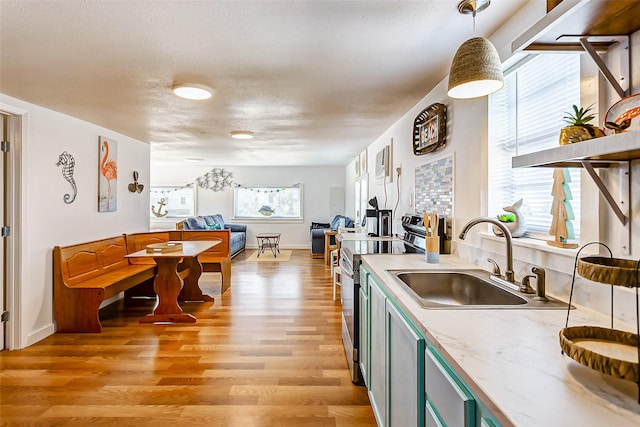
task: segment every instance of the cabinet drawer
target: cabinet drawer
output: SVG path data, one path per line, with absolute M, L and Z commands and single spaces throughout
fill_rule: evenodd
M 427 349 L 425 353 L 425 377 L 427 401 L 427 409 L 433 412 L 433 416 L 439 424 L 432 425 L 443 425 L 449 427 L 475 427 L 475 401 L 473 396 L 462 382 L 452 374 L 449 368 L 432 349 Z
M 436 414 L 434 409 L 431 403 L 427 401 L 426 405 L 425 416 L 425 427 L 446 427 L 440 420 Z

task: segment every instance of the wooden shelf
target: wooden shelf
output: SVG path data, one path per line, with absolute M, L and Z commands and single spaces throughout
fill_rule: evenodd
M 626 162 L 640 158 L 640 132 L 632 131 L 593 139 L 528 154 L 512 157 L 512 168 L 525 167 L 583 167 L 584 162 L 588 162 L 594 167 L 609 167 L 620 162 Z
M 640 30 L 640 2 L 625 0 L 563 0 L 541 19 L 533 25 L 512 43 L 512 52 L 524 50 L 583 50 L 579 41 L 579 37 L 588 37 L 596 49 L 605 48 L 619 40 L 616 36 L 627 36 Z
M 626 231 L 621 247 L 622 253 L 626 255 L 630 253 L 631 230 L 629 216 L 631 179 L 630 170 L 630 161 L 640 159 L 640 131 L 633 131 L 602 137 L 532 153 L 513 157 L 512 162 L 512 168 L 525 167 L 580 167 L 585 169 L 612 210 Z M 618 167 L 620 176 L 619 195 L 614 197 L 610 192 L 594 168 L 606 168 L 612 166 Z

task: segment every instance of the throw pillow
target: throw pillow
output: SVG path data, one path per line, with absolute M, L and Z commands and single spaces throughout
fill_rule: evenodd
M 188 226 L 188 229 L 193 230 L 205 230 L 207 225 L 203 217 L 197 216 L 199 217 L 191 217 L 186 219 L 185 222 Z

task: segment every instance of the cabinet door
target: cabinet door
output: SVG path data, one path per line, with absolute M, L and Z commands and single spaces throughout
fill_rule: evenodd
M 358 359 L 359 361 L 361 371 L 365 385 L 368 387 L 370 382 L 369 373 L 370 358 L 369 347 L 370 344 L 369 339 L 369 299 L 362 288 L 361 288 L 359 292 L 359 338 L 360 338 Z
M 424 422 L 425 399 L 424 376 L 425 339 L 405 317 L 388 298 L 386 305 L 387 309 L 387 339 L 388 357 L 387 361 L 388 371 L 388 405 L 387 409 L 388 425 L 394 427 L 423 426 Z
M 430 348 L 426 350 L 425 365 L 425 378 L 427 401 L 427 408 L 438 423 L 428 425 L 439 425 L 439 423 L 448 427 L 472 427 L 476 426 L 475 413 L 475 399 L 464 383 L 457 376 L 451 367 L 438 355 L 436 350 Z
M 370 358 L 369 375 L 370 381 L 368 385 L 369 389 L 369 395 L 372 407 L 379 427 L 383 427 L 387 425 L 386 410 L 386 374 L 387 370 L 386 363 L 386 309 L 385 304 L 386 298 L 383 292 L 377 283 L 369 275 L 369 279 L 370 327 Z

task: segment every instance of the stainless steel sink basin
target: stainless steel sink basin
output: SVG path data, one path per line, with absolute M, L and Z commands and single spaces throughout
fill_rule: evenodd
M 443 270 L 411 271 L 401 270 L 403 271 L 389 271 L 399 284 L 424 308 L 454 308 L 459 309 L 506 308 L 510 309 L 529 308 L 567 309 L 567 304 L 552 298 L 545 302 L 534 300 L 532 295 L 518 293 L 492 278 L 490 274 L 483 270 Z

